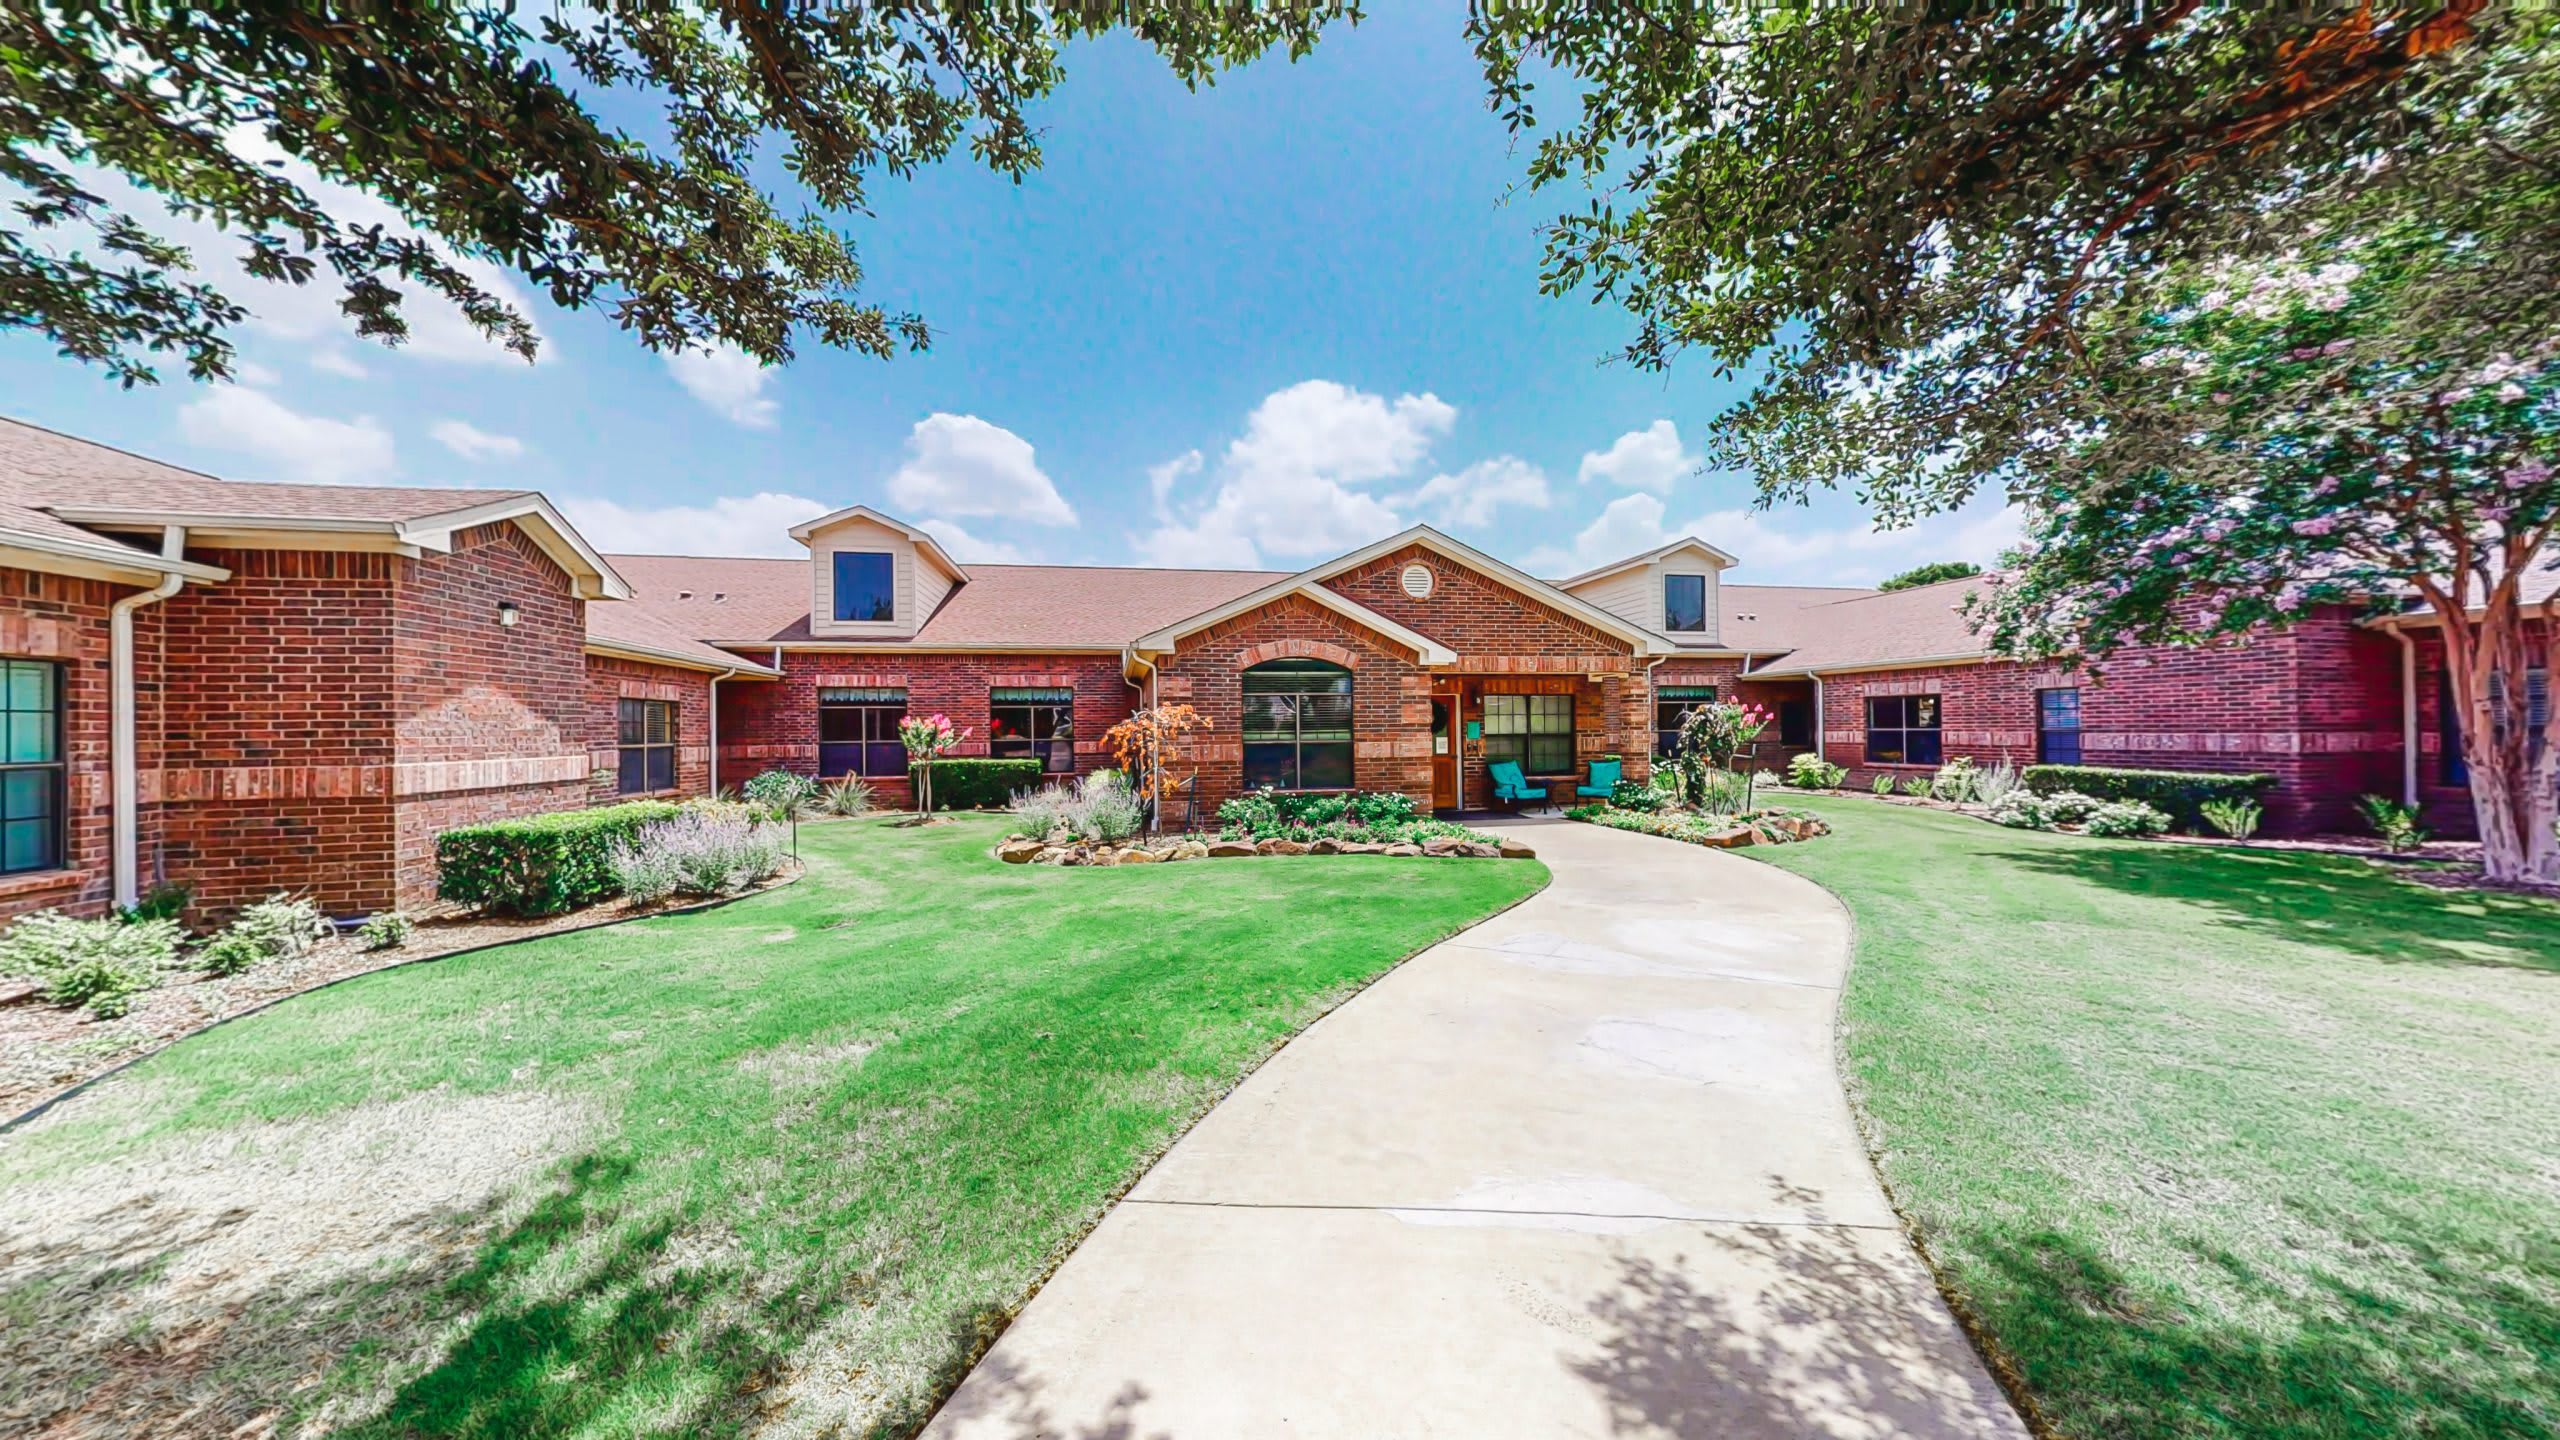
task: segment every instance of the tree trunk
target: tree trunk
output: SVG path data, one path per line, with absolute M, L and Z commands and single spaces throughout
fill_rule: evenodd
M 2492 586 L 2476 621 L 2460 606 L 2461 591 L 2433 596 L 2441 620 L 2450 690 L 2461 709 L 2463 754 L 2482 847 L 2485 879 L 2500 883 L 2560 884 L 2560 839 L 2555 839 L 2554 824 L 2559 821 L 2560 749 L 2553 744 L 2552 724 L 2538 738 L 2529 724 L 2529 674 L 2535 654 L 2512 585 Z M 2545 653 L 2560 649 L 2560 642 L 2546 638 Z

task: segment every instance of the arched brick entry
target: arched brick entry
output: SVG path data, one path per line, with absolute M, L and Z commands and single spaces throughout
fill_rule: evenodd
M 1315 640 L 1292 638 L 1281 638 L 1247 646 L 1238 653 L 1236 663 L 1239 671 L 1277 659 L 1318 659 L 1350 669 L 1357 669 L 1362 658 L 1346 647 Z

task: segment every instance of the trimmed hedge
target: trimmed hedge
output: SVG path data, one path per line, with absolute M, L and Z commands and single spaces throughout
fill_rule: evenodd
M 927 761 L 931 768 L 932 803 L 936 810 L 1001 808 L 1009 804 L 1015 792 L 1039 787 L 1044 781 L 1044 765 L 1039 759 L 966 757 Z
M 443 899 L 489 911 L 529 916 L 550 915 L 602 901 L 620 891 L 610 856 L 616 844 L 633 840 L 643 827 L 675 817 L 680 807 L 668 802 L 646 801 L 520 818 L 452 829 L 437 836 L 438 894 Z
M 2193 830 L 2203 827 L 2202 804 L 2215 800 L 2256 800 L 2279 782 L 2271 774 L 2173 771 L 2078 765 L 2033 765 L 2020 772 L 2027 788 L 2040 796 L 2072 791 L 2103 801 L 2139 801 L 2167 813 L 2182 828 Z

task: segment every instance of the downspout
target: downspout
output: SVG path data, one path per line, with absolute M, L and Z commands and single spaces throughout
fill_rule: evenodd
M 1808 672 L 1813 685 L 1814 711 L 1813 756 L 1819 761 L 1828 764 L 1825 748 L 1827 729 L 1827 714 L 1822 676 L 1817 672 Z
M 2394 624 L 2388 627 L 2398 642 L 2401 653 L 2401 697 L 2403 741 L 2403 803 L 2413 807 L 2420 804 L 2419 707 L 2416 646 L 2404 627 Z
M 719 687 L 722 681 L 734 677 L 739 671 L 733 667 L 711 677 L 708 683 L 708 774 L 707 791 L 710 796 L 717 797 L 720 791 L 719 777 L 720 753 L 718 706 L 719 700 Z
M 122 907 L 139 902 L 138 827 L 138 736 L 133 617 L 136 610 L 171 597 L 184 587 L 184 575 L 171 572 L 152 588 L 115 601 L 110 609 L 111 690 L 111 842 L 112 902 Z M 183 561 L 186 536 L 184 526 L 164 526 L 161 558 Z

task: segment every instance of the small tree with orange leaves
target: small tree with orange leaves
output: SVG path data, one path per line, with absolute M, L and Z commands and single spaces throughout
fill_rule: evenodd
M 1161 828 L 1161 809 L 1168 762 L 1178 748 L 1183 734 L 1210 728 L 1210 721 L 1188 704 L 1154 706 L 1137 711 L 1105 732 L 1103 742 L 1148 802 L 1152 824 Z

